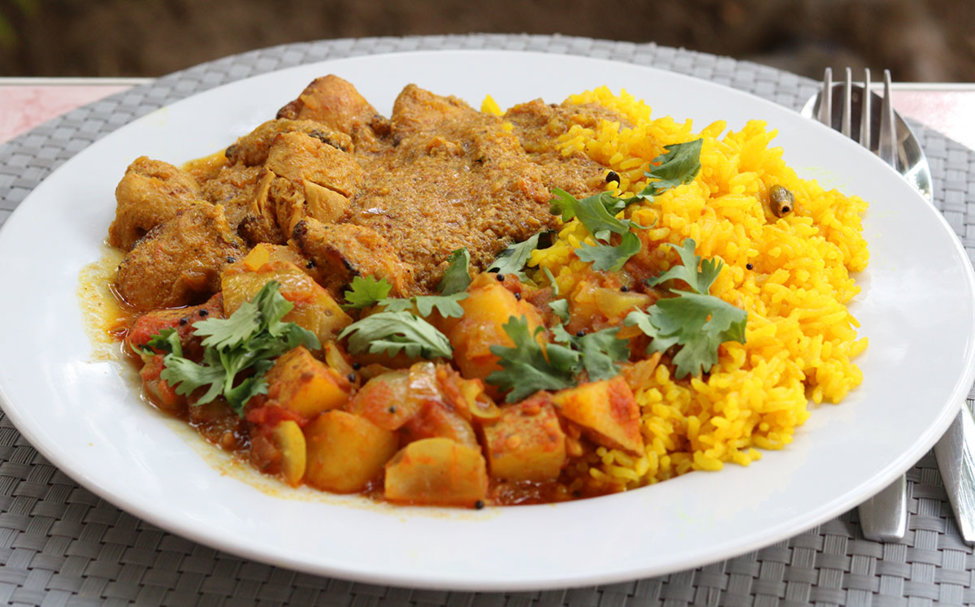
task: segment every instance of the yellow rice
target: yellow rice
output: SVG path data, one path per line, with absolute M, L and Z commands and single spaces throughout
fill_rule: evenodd
M 678 122 L 669 117 L 651 118 L 651 107 L 623 91 L 618 96 L 605 87 L 570 97 L 569 103 L 597 103 L 618 111 L 632 127 L 604 121 L 596 128 L 573 127 L 558 143 L 565 155 L 582 152 L 621 175 L 619 194 L 633 194 L 647 185 L 643 173 L 666 145 L 703 138 L 700 176 L 692 183 L 669 191 L 652 202 L 629 206 L 625 214 L 647 229 L 637 231 L 645 248 L 654 247 L 652 257 L 662 271 L 677 261 L 675 251 L 658 243 L 681 244 L 687 237 L 696 240 L 698 256 L 723 259 L 724 267 L 710 292 L 748 311 L 746 343 L 729 342 L 721 346 L 719 364 L 705 377 L 676 381 L 667 365 L 660 365 L 642 381 L 636 392 L 641 409 L 645 452 L 639 457 L 601 447 L 581 472 L 594 480 L 631 488 L 664 480 L 692 470 L 719 470 L 726 461 L 746 465 L 760 457 L 760 449 L 781 449 L 793 440 L 794 431 L 810 416 L 808 403 L 838 403 L 863 380 L 860 369 L 851 361 L 868 346 L 866 337 L 857 337 L 857 322 L 846 306 L 859 291 L 851 274 L 864 270 L 869 257 L 860 222 L 867 204 L 859 198 L 825 190 L 814 181 L 801 179 L 783 162 L 781 149 L 769 146 L 776 134 L 756 119 L 737 132 L 726 132 L 726 123 L 717 122 L 696 133 L 690 121 Z M 531 263 L 552 272 L 563 295 L 593 271 L 572 253 L 588 233 L 575 221 L 564 226 L 552 247 L 534 252 Z M 778 219 L 766 209 L 767 190 L 777 183 L 795 194 L 795 211 Z

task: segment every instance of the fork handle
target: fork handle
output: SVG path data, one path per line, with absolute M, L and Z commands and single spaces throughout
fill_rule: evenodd
M 938 465 L 961 536 L 966 543 L 975 545 L 975 419 L 966 402 L 946 433 L 935 446 L 934 450 Z
M 868 500 L 862 503 L 858 508 L 860 524 L 863 535 L 868 539 L 874 541 L 901 541 L 906 534 L 907 518 L 906 476 L 902 475 L 896 481 Z

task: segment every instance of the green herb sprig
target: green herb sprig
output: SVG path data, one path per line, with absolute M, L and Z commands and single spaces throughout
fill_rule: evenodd
M 301 345 L 313 350 L 319 349 L 321 345 L 315 334 L 294 323 L 281 320 L 294 306 L 281 295 L 277 281 L 268 281 L 253 299 L 244 303 L 227 318 L 212 318 L 194 323 L 194 334 L 201 337 L 204 348 L 202 363 L 198 363 L 183 356 L 182 347 L 175 329 L 166 329 L 153 336 L 146 345 L 147 349 L 165 352 L 160 377 L 171 385 L 179 395 L 189 396 L 200 388 L 207 387 L 206 392 L 190 404 L 199 405 L 211 402 L 219 396 L 224 397 L 233 410 L 242 416 L 245 405 L 254 396 L 267 393 L 267 385 L 264 375 L 278 356 Z
M 694 253 L 696 245 L 694 239 L 686 239 L 681 247 L 674 246 L 683 264 L 673 267 L 649 282 L 653 285 L 676 279 L 684 282 L 691 290 L 668 289 L 675 296 L 661 299 L 645 311 L 635 310 L 629 313 L 624 321 L 624 325 L 635 326 L 652 338 L 647 352 L 663 352 L 674 346 L 678 350 L 673 359 L 676 366 L 675 377 L 679 379 L 691 375 L 700 375 L 711 370 L 718 360 L 718 346 L 727 341 L 745 342 L 746 312 L 709 293 L 710 287 L 724 265 L 718 260 L 703 260 Z

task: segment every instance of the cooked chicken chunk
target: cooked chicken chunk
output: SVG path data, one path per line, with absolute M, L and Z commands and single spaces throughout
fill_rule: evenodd
M 124 258 L 118 269 L 116 288 L 125 301 L 139 309 L 145 310 L 194 304 L 205 300 L 220 288 L 220 273 L 224 266 L 246 253 L 245 245 L 231 230 L 224 215 L 223 207 L 201 202 L 152 229 Z
M 318 282 L 336 294 L 356 276 L 371 276 L 388 281 L 392 286 L 392 296 L 403 296 L 415 294 L 416 290 L 412 268 L 401 261 L 395 250 L 386 239 L 369 228 L 350 224 L 326 224 L 310 218 L 301 221 L 296 225 L 291 243 L 303 256 L 311 261 L 314 267 L 312 272 Z
M 549 194 L 538 167 L 532 163 L 514 136 L 506 131 L 499 118 L 477 112 L 458 99 L 438 96 L 414 86 L 406 87 L 395 102 L 392 118 L 392 144 L 382 153 L 359 158 L 367 175 L 360 193 L 353 198 L 346 221 L 370 228 L 388 240 L 406 264 L 413 267 L 418 285 L 425 290 L 433 290 L 441 278 L 451 252 L 466 246 L 474 267 L 483 270 L 500 251 L 513 242 L 525 240 L 538 231 L 554 225 L 554 218 L 549 212 Z
M 313 80 L 297 98 L 280 109 L 276 118 L 318 121 L 333 129 L 350 135 L 356 145 L 368 145 L 388 133 L 388 121 L 378 113 L 372 105 L 348 82 L 337 76 L 329 75 Z
M 300 132 L 315 138 L 327 144 L 346 152 L 351 151 L 353 146 L 350 136 L 343 132 L 332 129 L 322 122 L 311 120 L 276 119 L 265 122 L 250 133 L 240 138 L 225 151 L 226 157 L 230 163 L 239 163 L 251 166 L 262 165 L 267 159 L 270 148 L 279 134 L 294 132 Z
M 174 216 L 180 211 L 194 205 L 201 197 L 200 187 L 190 175 L 171 164 L 142 156 L 136 159 L 127 169 L 116 189 L 117 210 L 115 219 L 109 228 L 109 244 L 127 251 L 151 229 Z

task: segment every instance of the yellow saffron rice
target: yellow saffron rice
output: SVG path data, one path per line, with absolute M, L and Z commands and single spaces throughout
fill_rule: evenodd
M 630 124 L 602 121 L 597 128 L 573 127 L 558 143 L 565 155 L 582 152 L 620 174 L 619 196 L 641 191 L 650 161 L 665 151 L 663 146 L 703 138 L 700 174 L 694 182 L 666 192 L 651 203 L 633 204 L 624 213 L 645 229 L 637 230 L 645 253 L 662 271 L 679 261 L 674 250 L 660 243 L 680 244 L 689 237 L 697 243 L 697 256 L 721 259 L 725 264 L 710 293 L 748 311 L 746 343 L 723 343 L 718 365 L 704 377 L 675 380 L 668 365 L 660 364 L 640 378 L 636 393 L 641 409 L 645 452 L 639 457 L 603 447 L 578 472 L 599 481 L 631 488 L 664 480 L 694 470 L 719 470 L 726 461 L 746 465 L 760 457 L 760 449 L 780 449 L 792 442 L 795 430 L 810 417 L 809 403 L 838 403 L 862 381 L 861 370 L 851 361 L 867 347 L 867 338 L 856 335 L 857 322 L 846 307 L 859 290 L 851 275 L 864 269 L 869 257 L 860 222 L 867 205 L 862 199 L 823 189 L 815 181 L 802 179 L 783 161 L 781 149 L 770 145 L 776 133 L 756 119 L 737 132 L 728 132 L 725 122 L 717 122 L 696 133 L 691 122 L 651 116 L 651 107 L 623 91 L 618 96 L 605 87 L 570 97 L 569 103 L 598 103 L 614 110 Z M 588 233 L 575 221 L 564 226 L 552 247 L 534 252 L 531 263 L 552 272 L 563 296 L 593 271 L 573 253 Z M 795 210 L 780 219 L 768 210 L 768 190 L 777 183 L 795 194 Z

